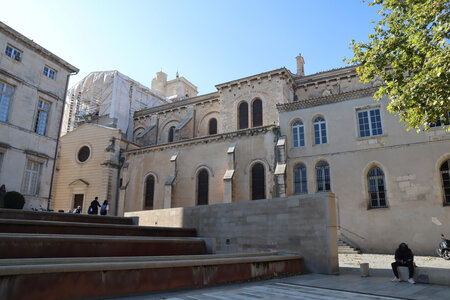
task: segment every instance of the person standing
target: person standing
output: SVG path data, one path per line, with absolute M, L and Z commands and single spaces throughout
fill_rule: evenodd
M 107 200 L 104 200 L 103 204 L 101 205 L 100 212 L 101 215 L 107 215 L 109 210 L 109 205 Z
M 96 198 L 91 202 L 88 213 L 90 214 L 97 215 L 98 215 L 98 208 L 101 207 L 98 201 L 98 197 L 94 197 Z
M 406 243 L 401 243 L 398 248 L 395 252 L 395 260 L 396 261 L 391 264 L 393 272 L 395 276 L 392 280 L 392 281 L 396 282 L 400 282 L 398 271 L 398 267 L 401 266 L 407 266 L 409 271 L 409 277 L 408 282 L 412 284 L 416 284 L 413 278 L 414 272 L 413 254 L 411 250 L 412 249 L 409 249 Z

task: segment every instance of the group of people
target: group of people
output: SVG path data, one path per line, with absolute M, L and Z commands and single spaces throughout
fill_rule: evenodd
M 91 203 L 88 209 L 88 214 L 97 215 L 98 215 L 98 208 L 100 208 L 100 215 L 107 215 L 109 210 L 109 205 L 107 200 L 104 200 L 103 204 L 101 206 L 98 200 L 98 197 L 95 197 L 95 198 Z M 77 206 L 73 211 L 69 210 L 69 213 L 81 213 L 81 206 Z

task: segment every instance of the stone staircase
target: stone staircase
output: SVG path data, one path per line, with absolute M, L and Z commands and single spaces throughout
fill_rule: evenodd
M 265 278 L 283 274 L 299 274 L 304 272 L 302 258 L 297 255 L 281 254 L 272 252 L 260 253 L 212 254 L 211 239 L 197 237 L 195 229 L 140 226 L 135 225 L 136 221 L 131 218 L 40 212 L 30 212 L 0 209 L 0 299 L 65 299 L 93 297 L 111 297 L 121 295 L 129 295 L 189 287 L 200 287 L 208 285 Z
M 347 243 L 341 239 L 338 239 L 338 254 L 360 254 L 362 253 L 360 249 L 355 248 Z

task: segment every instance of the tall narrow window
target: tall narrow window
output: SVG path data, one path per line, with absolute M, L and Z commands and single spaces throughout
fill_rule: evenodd
M 217 134 L 217 120 L 215 118 L 211 118 L 209 121 L 209 135 Z
M 307 182 L 306 171 L 306 167 L 305 165 L 300 163 L 301 164 L 297 164 L 294 168 L 294 178 L 295 194 L 298 194 L 307 193 Z
M 368 173 L 367 177 L 369 190 L 370 208 L 378 208 L 387 207 L 386 200 L 386 195 L 384 178 L 384 174 L 382 170 L 377 167 L 373 167 Z
M 383 134 L 381 119 L 380 108 L 375 109 L 359 111 L 358 112 L 359 137 L 365 137 L 381 135 Z
M 26 166 L 25 173 L 23 178 L 22 187 L 22 193 L 28 195 L 37 195 L 39 190 L 39 180 L 41 164 L 37 162 L 30 160 L 28 160 Z
M 200 205 L 207 205 L 208 203 L 209 182 L 209 175 L 207 170 L 203 169 L 198 173 L 197 184 L 197 204 Z
M 252 127 L 262 126 L 263 124 L 263 114 L 262 101 L 258 99 L 252 102 Z
M 293 146 L 294 148 L 303 147 L 305 146 L 304 127 L 303 122 L 301 121 L 296 121 L 292 126 Z
M 0 172 L 1 172 L 3 160 L 4 154 L 3 152 L 0 152 Z
M 175 127 L 176 126 L 171 126 L 173 127 L 170 127 L 168 135 L 168 141 L 169 143 L 174 141 Z
M 442 181 L 442 185 L 444 197 L 444 205 L 450 205 L 450 160 L 447 160 L 441 165 L 440 170 Z
M 330 178 L 330 173 L 329 166 L 327 162 L 321 161 L 316 166 L 317 191 L 320 192 L 327 192 L 331 191 Z
M 45 135 L 48 116 L 49 111 L 50 109 L 50 105 L 49 103 L 45 101 L 39 100 L 38 105 L 37 117 L 36 118 L 34 130 L 37 133 L 41 135 Z
M 9 108 L 10 103 L 13 91 L 13 88 L 10 86 L 1 82 L 0 83 L 0 121 L 6 122 L 7 120 Z
M 264 166 L 260 163 L 255 163 L 257 164 L 253 165 L 251 174 L 252 176 L 251 180 L 252 184 L 252 200 L 264 199 L 266 198 L 265 193 L 265 173 Z
M 316 145 L 325 144 L 327 143 L 327 139 L 326 124 L 325 119 L 321 117 L 319 117 L 315 119 L 314 124 L 314 140 Z
M 239 128 L 237 129 L 243 129 L 248 128 L 248 103 L 246 102 L 242 102 L 239 106 L 238 112 Z
M 153 175 L 149 175 L 146 180 L 145 185 L 145 194 L 144 209 L 153 209 L 154 201 L 155 178 Z

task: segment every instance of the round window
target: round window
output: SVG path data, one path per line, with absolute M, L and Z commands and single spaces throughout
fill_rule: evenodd
M 78 159 L 80 162 L 84 162 L 89 158 L 90 154 L 90 148 L 87 146 L 83 146 L 78 152 Z

